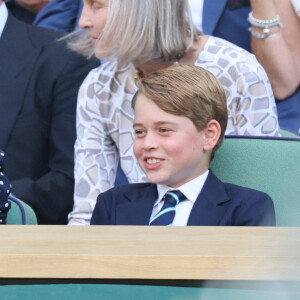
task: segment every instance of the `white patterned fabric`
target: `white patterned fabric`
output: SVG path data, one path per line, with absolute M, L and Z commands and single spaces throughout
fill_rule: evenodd
M 77 139 L 75 145 L 75 194 L 73 211 L 69 215 L 69 224 L 89 224 L 92 213 L 98 194 L 111 188 L 114 184 L 119 158 L 123 170 L 130 183 L 147 181 L 146 177 L 138 165 L 133 153 L 133 146 L 134 134 L 132 126 L 134 116 L 131 107 L 131 99 L 137 88 L 134 82 L 135 74 L 135 68 L 131 65 L 118 70 L 116 62 L 112 61 L 104 64 L 90 72 L 80 88 L 77 107 Z M 226 93 L 229 118 L 226 134 L 235 135 L 253 135 L 276 136 L 280 135 L 275 102 L 269 81 L 263 68 L 257 61 L 254 55 L 224 40 L 213 37 L 209 37 L 195 64 L 212 72 L 222 83 Z

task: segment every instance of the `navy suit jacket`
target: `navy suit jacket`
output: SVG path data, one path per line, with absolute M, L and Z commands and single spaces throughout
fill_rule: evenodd
M 231 184 L 223 183 L 210 171 L 206 181 L 192 209 L 187 225 L 190 226 L 275 226 L 275 216 L 273 203 L 270 197 L 265 193 Z M 138 183 L 125 185 L 113 188 L 99 195 L 97 201 L 91 220 L 91 225 L 148 225 L 152 212 L 153 206 L 158 196 L 156 184 L 148 183 Z
M 65 42 L 57 42 L 59 33 L 42 28 L 26 24 L 18 20 L 10 12 L 0 40 L 0 148 L 6 152 L 6 176 L 11 180 L 13 193 L 32 207 L 37 215 L 38 223 L 43 224 L 67 224 L 67 214 L 72 210 L 73 202 L 73 177 L 74 167 L 73 150 L 76 134 L 75 121 L 77 96 L 80 85 L 90 70 L 100 64 L 98 60 L 89 60 L 67 49 Z
M 7 7 L 14 16 L 18 19 L 29 24 L 31 24 L 33 21 L 35 17 L 35 14 L 32 13 L 28 10 L 24 8 L 15 2 L 15 0 L 9 0 L 6 4 Z M 4 1 L 5 3 L 5 0 Z
M 246 6 L 235 9 L 228 9 L 228 0 L 204 0 L 203 13 L 203 30 L 205 34 L 211 35 L 225 39 L 251 52 L 251 36 L 248 30 L 250 24 L 247 20 L 248 15 L 251 10 L 250 4 Z M 300 88 L 299 86 L 295 93 L 287 98 L 283 101 L 276 101 L 278 113 L 280 128 L 289 130 L 298 134 L 300 134 Z

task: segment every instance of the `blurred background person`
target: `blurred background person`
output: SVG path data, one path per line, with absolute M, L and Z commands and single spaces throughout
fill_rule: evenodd
M 45 5 L 47 5 L 50 0 L 5 0 L 6 4 L 8 8 L 16 18 L 29 24 L 31 24 L 38 13 Z
M 90 60 L 68 49 L 65 41 L 56 41 L 61 35 L 56 32 L 24 23 L 15 18 L 7 9 L 5 3 L 0 0 L 0 103 L 1 107 L 0 112 L 0 148 L 4 150 L 7 158 L 6 175 L 10 180 L 14 188 L 14 195 L 25 202 L 35 210 L 39 224 L 66 224 L 68 214 L 73 207 L 74 171 L 74 145 L 76 134 L 75 125 L 76 105 L 78 90 L 83 80 L 90 70 L 99 65 L 99 60 L 95 59 Z

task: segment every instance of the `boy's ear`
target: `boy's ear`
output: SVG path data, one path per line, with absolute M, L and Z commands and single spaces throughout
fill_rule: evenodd
M 203 131 L 205 139 L 204 146 L 203 150 L 209 151 L 213 149 L 217 143 L 220 137 L 221 133 L 221 127 L 218 121 L 214 120 L 210 120 L 207 125 L 204 129 Z

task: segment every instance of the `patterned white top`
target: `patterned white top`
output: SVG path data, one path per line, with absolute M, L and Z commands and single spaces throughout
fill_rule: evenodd
M 73 211 L 69 215 L 69 224 L 89 224 L 98 194 L 114 186 L 118 162 L 120 158 L 122 168 L 130 183 L 148 181 L 138 164 L 133 153 L 133 147 L 134 135 L 132 126 L 134 116 L 131 107 L 131 99 L 137 88 L 134 82 L 135 74 L 135 69 L 132 64 L 122 69 L 117 69 L 116 61 L 111 61 L 104 64 L 90 72 L 81 86 L 78 97 L 77 112 L 77 139 L 75 145 L 75 195 Z M 276 136 L 280 135 L 276 107 L 270 83 L 264 70 L 253 55 L 229 42 L 215 37 L 209 37 L 195 64 L 212 72 L 222 83 L 226 93 L 229 118 L 226 134 L 233 135 L 265 135 Z

